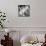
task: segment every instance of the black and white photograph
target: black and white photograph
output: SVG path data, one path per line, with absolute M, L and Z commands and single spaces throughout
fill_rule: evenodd
M 18 5 L 18 16 L 21 17 L 29 17 L 30 15 L 30 5 Z

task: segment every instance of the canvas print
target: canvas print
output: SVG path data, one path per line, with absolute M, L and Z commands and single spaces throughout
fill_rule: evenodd
M 30 15 L 30 5 L 18 5 L 18 16 L 21 17 L 29 17 Z

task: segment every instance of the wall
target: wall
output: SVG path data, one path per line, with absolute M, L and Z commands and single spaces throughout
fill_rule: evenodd
M 0 9 L 5 12 L 6 12 L 7 17 L 8 21 L 5 26 L 8 27 L 9 30 L 9 28 L 13 30 L 11 31 L 15 30 L 13 31 L 27 31 L 27 32 L 26 32 L 26 35 L 27 34 L 29 30 L 29 33 L 31 31 L 46 31 L 46 0 L 0 0 Z M 30 17 L 18 17 L 18 5 L 20 4 L 29 4 L 30 5 L 32 9 L 33 10 L 29 10 L 31 11 Z M 22 32 L 19 32 L 23 34 L 21 35 L 25 34 L 25 33 Z M 32 5 L 33 6 L 31 6 L 31 5 Z M 45 33 L 46 33 L 46 32 L 45 32 Z
M 6 12 L 7 17 L 8 21 L 6 25 L 8 27 L 46 27 L 46 0 L 0 0 L 0 8 L 1 10 Z M 32 9 L 31 11 L 30 9 L 31 15 L 30 13 L 30 17 L 18 17 L 18 5 L 21 4 L 29 4 L 30 5 Z M 33 6 L 31 6 L 31 5 L 32 5 Z

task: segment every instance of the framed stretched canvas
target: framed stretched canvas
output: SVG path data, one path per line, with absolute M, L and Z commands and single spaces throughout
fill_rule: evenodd
M 30 15 L 30 5 L 18 5 L 18 16 L 21 17 L 29 17 Z

